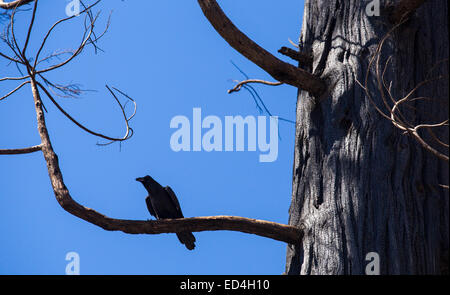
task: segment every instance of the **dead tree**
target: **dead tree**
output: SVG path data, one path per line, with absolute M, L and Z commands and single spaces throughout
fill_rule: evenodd
M 124 232 L 154 234 L 166 232 L 216 230 L 234 230 L 259 235 L 288 242 L 286 274 L 364 274 L 368 252 L 379 254 L 381 274 L 432 274 L 446 272 L 448 268 L 449 230 L 449 205 L 447 185 L 448 171 L 448 80 L 442 78 L 448 75 L 447 1 L 441 0 L 430 1 L 418 0 L 381 1 L 380 16 L 368 16 L 366 9 L 368 2 L 353 0 L 306 0 L 301 40 L 298 54 L 283 47 L 279 52 L 298 60 L 300 67 L 282 61 L 255 43 L 238 29 L 225 14 L 215 0 L 198 0 L 201 9 L 214 28 L 232 47 L 271 75 L 276 81 L 270 82 L 253 79 L 241 82 L 229 92 L 235 92 L 248 83 L 261 83 L 269 85 L 287 84 L 299 88 L 297 115 L 292 198 L 289 226 L 237 217 L 210 217 L 155 221 L 137 221 L 112 219 L 74 202 L 63 182 L 57 159 L 48 135 L 39 90 L 50 96 L 35 79 L 40 71 L 30 66 L 25 57 L 26 45 L 13 56 L 2 56 L 27 67 L 29 74 L 22 86 L 30 83 L 35 101 L 41 145 L 20 151 L 25 152 L 41 150 L 45 157 L 56 198 L 62 207 L 70 213 L 107 230 L 120 230 Z M 11 149 L 2 152 L 12 154 Z

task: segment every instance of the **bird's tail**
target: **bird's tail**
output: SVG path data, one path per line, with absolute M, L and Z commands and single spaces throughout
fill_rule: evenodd
M 176 234 L 180 242 L 185 245 L 188 250 L 193 250 L 195 247 L 195 242 L 196 240 L 194 235 L 190 232 L 180 232 Z

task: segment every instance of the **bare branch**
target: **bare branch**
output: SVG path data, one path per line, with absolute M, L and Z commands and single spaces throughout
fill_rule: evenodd
M 18 77 L 8 77 L 0 78 L 0 82 L 7 81 L 18 81 L 30 78 L 29 74 L 28 76 Z
M 0 8 L 7 9 L 12 9 L 16 8 L 20 6 L 22 6 L 29 3 L 33 1 L 34 0 L 17 0 L 10 2 L 4 2 L 4 0 L 0 0 Z
M 148 234 L 175 233 L 186 230 L 194 232 L 198 231 L 223 230 L 227 230 L 236 231 L 253 234 L 289 243 L 296 244 L 301 242 L 303 235 L 303 229 L 292 226 L 265 221 L 238 217 L 222 216 L 179 219 L 151 221 L 144 221 L 124 220 L 109 218 L 94 210 L 85 207 L 73 200 L 63 180 L 59 164 L 58 158 L 53 149 L 49 136 L 42 107 L 41 100 L 36 82 L 32 79 L 31 83 L 38 124 L 38 131 L 40 135 L 42 143 L 42 149 L 47 166 L 49 175 L 56 199 L 62 208 L 71 214 L 109 231 L 120 231 L 131 234 Z
M 21 59 L 21 57 L 16 50 L 15 47 L 9 38 L 10 38 L 10 31 L 12 27 L 12 20 L 13 14 L 7 16 L 10 20 L 10 21 L 5 32 L 5 36 L 1 35 L 0 37 L 5 44 L 11 49 L 14 54 L 14 57 L 9 56 L 0 52 L 0 56 L 7 59 L 8 60 L 17 64 L 25 64 Z
M 31 21 L 29 26 L 25 43 L 22 50 L 21 54 L 24 60 L 26 59 L 26 50 L 28 46 L 29 41 L 32 29 L 34 24 L 36 13 L 37 8 L 38 0 L 35 0 L 34 8 L 33 9 Z
M 126 134 L 121 138 L 113 138 L 91 130 L 86 127 L 80 123 L 76 120 L 62 108 L 49 92 L 43 85 L 36 81 L 34 83 L 39 86 L 56 107 L 70 120 L 76 125 L 83 130 L 92 135 L 108 140 L 112 142 L 119 142 L 127 140 L 132 136 L 133 132 L 129 125 L 130 118 L 127 118 L 125 114 L 124 109 L 120 102 L 112 91 L 106 86 L 112 94 L 114 98 L 117 102 L 121 109 L 125 119 L 126 125 Z M 135 106 L 136 108 L 136 103 Z
M 373 56 L 370 61 L 365 76 L 365 83 L 363 86 L 357 79 L 356 81 L 364 90 L 368 98 L 379 114 L 390 121 L 396 127 L 412 137 L 424 148 L 440 159 L 447 162 L 449 161 L 449 156 L 441 152 L 430 144 L 418 133 L 419 129 L 427 129 L 431 135 L 433 140 L 444 147 L 449 146 L 437 138 L 430 129 L 448 126 L 448 119 L 442 122 L 434 124 L 413 124 L 407 120 L 403 114 L 399 110 L 400 105 L 419 100 L 430 99 L 427 97 L 413 97 L 417 90 L 427 84 L 445 78 L 442 76 L 431 78 L 427 74 L 427 79 L 418 83 L 407 95 L 399 99 L 395 99 L 391 93 L 391 83 L 388 87 L 384 77 L 391 58 L 390 56 L 385 63 L 384 69 L 381 72 L 380 65 L 380 60 L 383 47 L 385 42 L 392 33 L 395 30 L 408 19 L 404 16 L 400 22 L 395 25 L 382 39 L 378 45 Z M 379 92 L 386 111 L 382 110 L 373 99 L 370 93 L 368 85 L 370 71 L 373 65 L 375 66 L 375 75 L 377 86 Z M 431 70 L 430 72 L 437 67 L 437 64 L 440 64 L 444 61 L 439 61 Z M 387 92 L 391 102 L 386 98 L 385 92 Z M 394 104 L 391 107 L 390 103 Z
M 65 84 L 67 85 L 56 84 L 52 82 L 45 77 L 41 74 L 37 75 L 43 80 L 46 85 L 52 88 L 52 89 L 50 89 L 54 95 L 61 97 L 69 98 L 73 98 L 78 96 L 82 94 L 84 92 L 90 90 L 84 90 L 80 89 L 80 86 L 76 84 Z M 54 89 L 58 91 L 60 93 L 58 93 L 52 90 Z
M 41 63 L 45 62 L 49 62 L 51 60 L 55 58 L 59 60 L 60 60 L 60 56 L 68 54 L 72 55 L 74 52 L 74 50 L 72 49 L 68 49 L 64 50 L 56 51 L 48 55 L 44 58 L 43 58 L 37 62 L 36 66 L 40 64 Z
M 69 20 L 73 19 L 77 15 L 73 15 L 59 20 L 53 24 L 47 32 L 36 54 L 34 68 L 37 65 L 41 51 L 42 51 L 45 45 L 47 40 L 51 34 L 54 29 L 60 24 Z M 90 31 L 90 33 L 87 39 L 85 39 L 83 35 L 83 41 L 76 51 L 74 49 L 72 56 L 64 62 L 63 62 L 58 66 L 53 67 L 55 68 L 59 67 L 67 63 L 71 60 L 82 51 L 83 48 L 87 41 L 90 38 L 90 35 L 93 31 L 95 20 L 92 20 L 91 23 L 90 29 L 89 31 L 89 27 L 85 27 L 85 32 Z M 82 11 L 78 14 L 80 15 L 87 12 L 101 1 L 102 0 L 99 0 L 87 7 Z M 45 71 L 41 71 L 42 74 Z M 52 69 L 48 69 L 47 71 L 48 71 Z
M 120 231 L 130 234 L 151 234 L 174 233 L 185 231 L 193 232 L 225 230 L 242 232 L 243 233 L 252 234 L 292 244 L 297 244 L 301 243 L 303 235 L 303 229 L 297 227 L 261 220 L 247 218 L 234 216 L 215 216 L 175 219 L 143 221 L 115 219 L 107 217 L 91 209 L 82 206 L 73 201 L 64 204 L 63 208 L 70 213 L 86 221 L 109 231 Z
M 289 37 L 288 39 L 289 43 L 295 47 L 298 48 L 300 48 L 299 44 L 294 43 Z
M 448 143 L 445 143 L 440 140 L 435 134 L 432 130 L 433 129 L 428 128 L 427 130 L 428 132 L 435 141 L 439 144 L 443 146 L 448 149 L 450 147 Z
M 249 80 L 242 81 L 237 84 L 233 89 L 228 90 L 228 93 L 231 94 L 231 93 L 240 91 L 243 85 L 254 83 L 262 84 L 272 86 L 279 86 L 285 84 L 281 82 L 273 82 L 256 79 L 247 79 Z
M 19 48 L 20 48 L 16 39 L 14 28 L 14 20 L 17 9 L 15 6 L 11 15 L 10 25 L 9 27 L 11 32 L 12 40 L 14 42 L 7 43 L 9 44 L 11 49 L 15 54 L 15 56 L 23 63 L 21 64 L 25 64 L 27 63 L 26 58 L 23 57 L 21 53 Z
M 42 145 L 38 145 L 36 146 L 20 149 L 0 149 L 0 155 L 17 155 L 35 153 L 33 152 L 41 151 L 42 147 Z
M 13 90 L 11 91 L 7 94 L 1 97 L 0 96 L 0 101 L 1 101 L 6 98 L 10 96 L 20 89 L 25 85 L 29 83 L 30 83 L 30 81 L 26 81 L 24 82 L 18 86 Z
M 417 132 L 416 130 L 411 131 L 410 129 L 406 130 L 421 144 L 423 148 L 424 148 L 433 154 L 440 159 L 447 162 L 449 161 L 449 157 L 446 155 L 440 152 L 434 148 L 424 140 L 423 139 Z
M 10 61 L 18 63 L 22 63 L 22 61 L 16 59 L 6 55 L 0 52 L 0 56 L 4 58 L 9 60 Z
M 197 0 L 205 16 L 216 30 L 225 40 L 232 47 L 268 73 L 275 79 L 281 82 L 300 88 L 318 96 L 324 92 L 326 87 L 324 82 L 319 78 L 304 70 L 282 61 L 277 58 L 250 39 L 233 24 L 225 14 L 215 0 Z
M 310 54 L 291 49 L 291 48 L 286 47 L 282 47 L 282 48 L 278 50 L 279 53 L 297 61 L 302 65 L 304 66 L 308 66 L 312 64 L 313 62 L 313 56 Z

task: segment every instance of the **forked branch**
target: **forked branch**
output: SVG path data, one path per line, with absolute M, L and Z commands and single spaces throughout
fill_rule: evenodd
M 364 90 L 368 98 L 378 113 L 388 120 L 397 128 L 410 136 L 414 139 L 425 149 L 443 161 L 448 162 L 450 157 L 441 150 L 448 150 L 448 142 L 446 143 L 435 134 L 433 130 L 439 128 L 449 128 L 449 122 L 448 116 L 443 121 L 435 123 L 415 123 L 413 118 L 409 119 L 400 111 L 400 106 L 408 106 L 408 103 L 413 103 L 417 101 L 433 101 L 430 98 L 421 96 L 417 97 L 414 96 L 418 90 L 428 84 L 448 77 L 439 76 L 432 78 L 428 77 L 419 83 L 403 97 L 399 98 L 394 97 L 391 91 L 392 80 L 389 84 L 385 79 L 385 75 L 391 59 L 390 56 L 386 61 L 382 70 L 380 61 L 384 44 L 394 31 L 406 21 L 404 17 L 401 22 L 395 25 L 382 39 L 378 45 L 376 50 L 370 61 L 366 72 L 364 85 L 358 81 L 357 82 Z M 369 83 L 370 73 L 373 67 L 375 67 L 375 75 L 377 90 L 379 92 L 383 106 L 380 106 L 375 102 L 369 89 Z M 426 129 L 431 136 L 431 140 L 427 140 L 418 131 L 422 129 Z M 434 68 L 441 63 L 448 62 L 449 59 L 438 62 Z

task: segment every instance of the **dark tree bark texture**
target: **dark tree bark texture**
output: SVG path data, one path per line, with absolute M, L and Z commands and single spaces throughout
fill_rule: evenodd
M 389 17 L 391 7 L 399 1 L 381 1 L 381 16 L 366 16 L 366 5 L 371 1 L 349 0 L 306 0 L 302 31 L 303 50 L 312 50 L 314 60 L 311 71 L 328 82 L 328 94 L 318 99 L 303 91 L 298 95 L 295 156 L 293 174 L 293 191 L 289 224 L 306 226 L 302 246 L 288 246 L 286 274 L 365 274 L 366 256 L 370 251 L 380 254 L 380 274 L 439 274 L 448 271 L 449 227 L 449 192 L 441 185 L 448 185 L 448 163 L 436 157 L 378 113 L 357 80 L 363 83 L 370 60 L 381 40 L 393 27 Z M 409 19 L 398 27 L 386 43 L 381 54 L 381 67 L 391 57 L 385 79 L 392 82 L 393 97 L 403 97 L 418 84 L 426 79 L 430 71 L 447 77 L 420 88 L 415 95 L 431 97 L 433 103 L 417 101 L 413 108 L 403 110 L 413 117 L 415 122 L 440 122 L 448 118 L 448 62 L 438 63 L 448 58 L 448 5 L 446 0 L 432 0 L 426 2 L 410 15 Z M 368 88 L 376 105 L 383 106 L 375 75 L 375 69 L 370 67 Z M 442 128 L 440 136 L 448 140 L 448 128 Z

